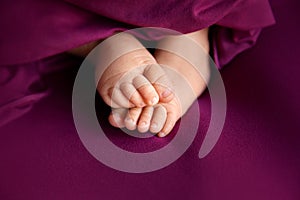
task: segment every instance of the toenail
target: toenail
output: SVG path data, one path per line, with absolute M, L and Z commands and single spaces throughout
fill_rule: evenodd
M 141 124 L 141 126 L 146 126 L 147 124 L 147 122 L 143 121 Z
M 162 132 L 160 133 L 161 137 L 165 137 L 167 134 L 164 132 Z
M 165 137 L 166 135 L 166 133 L 162 132 L 160 132 L 159 135 L 159 137 Z
M 157 123 L 152 123 L 151 126 L 152 129 L 156 130 L 158 127 Z
M 158 103 L 158 99 L 159 98 L 155 97 L 151 100 L 151 104 L 154 105 L 157 103 Z
M 171 94 L 171 91 L 167 89 L 168 90 L 166 90 L 162 93 L 162 97 L 166 98 L 167 97 Z
M 125 119 L 125 120 L 130 123 L 134 123 L 134 120 L 128 117 Z

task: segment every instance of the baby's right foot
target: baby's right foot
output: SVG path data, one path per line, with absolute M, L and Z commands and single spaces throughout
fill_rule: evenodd
M 110 45 L 110 47 L 104 52 L 109 56 L 116 54 L 118 46 L 122 42 L 121 46 L 133 45 L 138 49 L 119 57 L 110 64 L 105 70 L 99 82 L 97 89 L 104 101 L 113 108 L 130 108 L 137 107 L 152 106 L 158 103 L 158 101 L 164 102 L 168 102 L 173 98 L 173 94 L 171 91 L 171 85 L 167 77 L 164 72 L 150 53 L 140 43 L 136 38 L 128 34 L 123 33 L 114 41 Z M 107 55 L 101 55 L 101 57 L 105 57 Z

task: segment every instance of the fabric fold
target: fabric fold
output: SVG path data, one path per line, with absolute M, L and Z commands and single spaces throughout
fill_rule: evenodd
M 56 56 L 64 52 L 87 43 L 109 37 L 116 32 L 141 27 L 159 27 L 171 29 L 183 33 L 188 33 L 208 27 L 212 27 L 211 31 L 211 38 L 213 57 L 217 65 L 221 68 L 233 59 L 237 54 L 254 45 L 262 28 L 275 23 L 270 6 L 267 0 L 192 0 L 183 1 L 177 0 L 162 1 L 158 0 L 149 1 L 143 0 L 139 1 L 125 0 L 105 1 L 91 0 L 87 1 L 83 0 L 19 0 L 18 4 L 9 0 L 2 0 L 0 10 L 1 14 L 0 25 L 2 29 L 0 33 L 0 90 L 1 94 L 0 101 L 0 121 L 5 122 L 9 121 L 14 112 L 8 111 L 26 104 L 15 116 L 19 116 L 27 111 L 36 102 L 48 94 L 47 90 L 31 91 L 33 85 L 42 85 L 42 72 L 38 70 L 37 63 L 45 68 L 50 66 L 46 59 L 51 56 Z
M 186 1 L 162 1 L 158 0 L 150 1 L 131 1 L 127 0 L 123 1 L 119 0 L 110 2 L 93 0 L 88 1 L 80 0 L 46 0 L 42 2 L 37 0 L 21 0 L 17 6 L 12 2 L 8 0 L 4 0 L 0 9 L 3 17 L 0 20 L 0 25 L 5 31 L 0 32 L 1 43 L 0 46 L 0 65 L 9 65 L 30 62 L 61 53 L 92 41 L 103 39 L 110 36 L 117 31 L 121 31 L 139 27 L 162 27 L 186 33 L 202 29 L 214 25 L 219 27 L 214 35 L 213 40 L 217 41 L 215 48 L 224 46 L 223 42 L 228 44 L 228 33 L 224 39 L 222 35 L 226 32 L 222 29 L 229 29 L 233 32 L 250 31 L 257 31 L 262 28 L 275 23 L 271 9 L 267 0 L 253 0 L 249 1 L 243 0 L 220 0 L 212 1 L 208 0 Z M 214 56 L 219 59 L 225 49 L 220 47 L 220 50 L 216 50 L 220 55 Z M 226 63 L 217 61 L 223 67 Z M 241 46 L 233 44 L 237 49 Z M 233 52 L 239 52 L 242 50 L 236 50 Z M 235 43 L 231 37 L 231 42 Z M 232 52 L 226 52 L 227 55 Z

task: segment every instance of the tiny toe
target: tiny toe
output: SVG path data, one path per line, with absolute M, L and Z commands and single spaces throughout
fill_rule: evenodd
M 133 84 L 138 91 L 140 95 L 141 95 L 144 100 L 144 102 L 148 105 L 154 105 L 158 103 L 159 99 L 159 97 L 154 87 L 153 86 L 144 76 L 140 75 L 133 79 Z
M 133 108 L 129 109 L 125 119 L 125 127 L 129 130 L 135 130 L 137 125 L 137 122 L 142 111 L 142 108 Z
M 174 98 L 174 94 L 172 90 L 168 87 L 159 83 L 154 83 L 153 86 L 158 94 L 159 96 L 160 102 L 164 103 L 168 103 L 169 102 Z
M 158 133 L 163 127 L 165 123 L 167 116 L 167 112 L 165 108 L 161 105 L 159 104 L 154 108 L 152 117 L 151 121 L 150 130 L 152 133 Z
M 159 96 L 160 102 L 166 103 L 171 101 L 174 97 L 174 95 L 171 88 L 172 88 L 172 83 L 169 79 L 166 73 L 161 65 L 156 65 L 158 64 L 154 65 L 151 65 L 145 69 L 147 70 L 144 71 L 144 76 L 151 82 L 156 91 Z
M 115 127 L 120 128 L 126 127 L 125 126 L 124 120 L 128 111 L 128 109 L 122 108 L 116 108 L 118 109 L 113 109 L 108 119 L 110 124 Z
M 175 114 L 176 113 L 170 112 L 167 113 L 167 118 L 163 127 L 161 130 L 158 134 L 159 137 L 164 137 L 168 135 L 172 130 L 175 125 L 175 124 L 177 120 L 177 118 Z
M 145 105 L 145 104 L 142 97 L 136 89 L 131 83 L 122 83 L 120 86 L 121 91 L 123 94 L 124 97 L 125 95 L 126 101 L 132 102 L 130 103 L 136 106 L 133 107 L 144 107 Z
M 151 106 L 147 106 L 149 107 L 144 107 L 139 119 L 138 126 L 138 131 L 142 133 L 147 132 L 149 129 L 152 116 L 154 108 Z

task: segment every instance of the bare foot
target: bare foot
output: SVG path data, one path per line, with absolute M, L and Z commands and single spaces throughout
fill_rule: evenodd
M 175 96 L 170 102 L 166 103 L 160 102 L 154 106 L 148 106 L 141 108 L 137 108 L 123 109 L 125 108 L 114 109 L 109 117 L 109 121 L 113 126 L 121 128 L 125 127 L 129 130 L 133 130 L 137 129 L 141 133 L 148 131 L 154 133 L 158 133 L 158 137 L 163 137 L 170 133 L 178 119 L 186 112 L 189 107 L 197 97 L 194 93 L 193 90 L 186 79 L 181 76 L 178 72 L 168 67 L 163 67 L 167 75 L 173 79 L 170 80 L 174 80 L 173 85 Z
M 116 127 L 125 127 L 130 130 L 136 129 L 137 128 L 139 132 L 145 132 L 149 130 L 154 133 L 158 133 L 158 137 L 163 137 L 169 134 L 177 121 L 188 109 L 194 101 L 206 88 L 206 83 L 209 78 L 208 56 L 197 56 L 200 49 L 191 49 L 191 46 L 181 46 L 186 42 L 180 42 L 183 36 L 171 36 L 163 40 L 160 45 L 165 47 L 178 48 L 182 50 L 190 51 L 194 60 L 193 64 L 195 64 L 202 69 L 200 70 L 196 68 L 184 58 L 180 57 L 173 53 L 165 50 L 157 50 L 155 56 L 157 62 L 163 66 L 165 72 L 169 78 L 169 79 L 173 81 L 173 89 L 175 94 L 175 98 L 168 102 L 160 102 L 155 106 L 150 106 L 142 108 L 133 108 L 128 110 L 124 109 L 115 109 L 110 116 L 109 120 L 112 125 Z M 209 48 L 208 39 L 208 32 L 207 28 L 184 36 L 193 39 L 198 44 L 202 46 L 204 54 L 208 55 Z
M 173 92 L 172 94 L 170 83 L 165 73 L 150 53 L 142 45 L 135 37 L 125 33 L 122 33 L 116 40 L 110 43 L 109 48 L 105 49 L 104 55 L 100 55 L 103 57 L 108 57 L 114 54 L 118 53 L 118 49 L 120 46 L 125 46 L 130 45 L 138 48 L 131 52 L 121 56 L 112 62 L 105 70 L 98 84 L 97 89 L 106 104 L 107 104 L 113 108 L 132 108 L 136 107 L 140 108 L 146 106 L 152 106 L 157 104 L 160 100 L 163 102 L 169 102 L 173 97 Z

